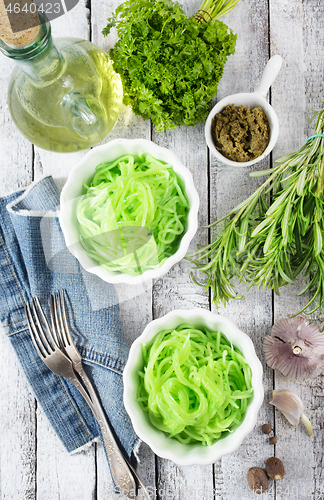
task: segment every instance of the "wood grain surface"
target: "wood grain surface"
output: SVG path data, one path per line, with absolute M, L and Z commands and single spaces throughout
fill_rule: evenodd
M 239 301 L 232 301 L 227 308 L 220 308 L 218 312 L 231 318 L 253 341 L 258 355 L 263 364 L 265 397 L 255 429 L 244 441 L 237 451 L 208 466 L 179 467 L 170 461 L 158 458 L 145 444 L 141 446 L 138 471 L 152 494 L 152 500 L 251 500 L 257 497 L 247 486 L 246 473 L 251 466 L 264 467 L 267 457 L 275 455 L 283 461 L 286 472 L 283 480 L 275 484 L 270 480 L 269 490 L 258 498 L 269 500 L 324 500 L 324 451 L 324 379 L 321 375 L 315 379 L 289 382 L 269 369 L 264 363 L 262 343 L 275 320 L 297 312 L 306 299 L 295 298 L 301 283 L 285 289 L 278 298 L 269 290 L 252 289 L 247 293 L 244 286 L 238 287 L 245 297 Z M 280 54 L 283 59 L 283 66 L 267 97 L 279 116 L 280 136 L 273 153 L 254 169 L 267 168 L 282 155 L 298 149 L 314 129 L 308 123 L 313 111 L 322 108 L 324 51 L 324 4 L 322 0 L 241 0 L 232 12 L 222 19 L 238 35 L 235 55 L 228 60 L 214 103 L 229 94 L 253 91 L 260 79 L 265 65 L 271 55 Z M 122 496 L 114 494 L 112 483 L 102 445 L 97 443 L 84 453 L 69 455 L 51 428 L 29 389 L 8 339 L 1 330 L 0 339 L 0 500 L 117 500 Z M 203 226 L 224 215 L 236 204 L 254 190 L 261 180 L 249 178 L 250 168 L 237 169 L 226 167 L 211 157 L 205 142 L 203 123 L 193 127 L 180 127 L 173 131 L 156 132 L 150 122 L 134 116 L 130 108 L 123 106 L 118 122 L 104 142 L 116 138 L 145 138 L 174 151 L 191 172 L 200 198 L 199 229 L 191 246 L 208 243 L 209 233 Z M 34 147 L 17 131 L 11 120 L 6 99 L 6 92 L 13 63 L 0 54 L 0 196 L 49 174 L 62 186 L 70 169 L 86 152 L 56 155 Z M 132 343 L 152 319 L 157 318 L 176 308 L 187 309 L 197 307 L 215 310 L 209 293 L 193 284 L 190 278 L 190 264 L 184 259 L 160 279 L 139 286 L 117 285 L 122 321 L 128 341 Z M 106 50 L 115 45 L 116 33 L 104 38 L 101 33 L 107 18 L 119 4 L 120 0 L 81 0 L 71 12 L 52 22 L 53 37 L 74 36 L 90 40 Z M 273 388 L 289 388 L 301 395 L 314 428 L 314 435 L 310 439 L 302 425 L 294 429 L 269 403 Z M 270 423 L 279 441 L 275 446 L 268 444 L 268 437 L 261 432 L 262 423 Z M 186 13 L 191 16 L 200 6 L 200 0 L 182 0 Z

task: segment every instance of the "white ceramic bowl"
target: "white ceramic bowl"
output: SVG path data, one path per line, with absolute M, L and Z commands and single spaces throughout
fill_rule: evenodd
M 131 347 L 128 360 L 125 367 L 123 376 L 124 384 L 124 405 L 130 417 L 135 431 L 142 440 L 149 445 L 156 455 L 171 460 L 180 465 L 205 465 L 213 463 L 223 456 L 232 452 L 238 448 L 244 439 L 252 430 L 256 424 L 258 412 L 263 401 L 262 366 L 256 355 L 253 344 L 249 337 L 238 328 L 232 321 L 227 318 L 203 309 L 195 309 L 191 310 L 174 310 L 163 317 L 148 324 L 141 336 L 137 338 Z M 191 324 L 195 327 L 204 327 L 211 330 L 219 330 L 223 332 L 227 339 L 240 349 L 245 357 L 252 371 L 252 384 L 254 391 L 252 399 L 249 404 L 243 422 L 235 431 L 211 446 L 203 446 L 199 444 L 183 444 L 174 439 L 167 437 L 165 433 L 157 429 L 150 423 L 147 413 L 142 410 L 136 399 L 139 380 L 138 372 L 143 369 L 143 359 L 141 345 L 150 343 L 156 334 L 165 329 L 175 328 L 184 322 Z
M 255 91 L 251 93 L 241 93 L 230 95 L 221 100 L 213 107 L 208 116 L 205 125 L 205 135 L 207 144 L 210 150 L 217 159 L 228 166 L 241 167 L 245 167 L 250 166 L 264 159 L 273 149 L 277 141 L 279 134 L 279 122 L 275 111 L 265 98 L 267 91 L 279 72 L 282 64 L 282 58 L 278 55 L 274 55 L 268 62 L 263 73 L 261 81 Z M 236 106 L 242 105 L 246 107 L 250 106 L 251 110 L 259 105 L 264 111 L 267 117 L 269 123 L 270 131 L 269 143 L 263 153 L 253 160 L 246 162 L 238 162 L 230 160 L 222 155 L 217 149 L 213 141 L 211 129 L 212 121 L 216 114 L 221 112 L 227 106 L 233 104 Z
M 190 171 L 184 166 L 173 152 L 144 139 L 117 139 L 92 149 L 72 168 L 61 194 L 60 207 L 60 221 L 66 244 L 71 253 L 77 258 L 84 269 L 98 276 L 105 281 L 111 283 L 139 284 L 151 279 L 163 276 L 170 268 L 184 257 L 191 241 L 197 230 L 197 219 L 199 200 Z M 139 154 L 145 152 L 157 158 L 171 164 L 174 170 L 182 181 L 189 204 L 189 211 L 187 219 L 187 227 L 176 252 L 171 256 L 159 267 L 145 271 L 141 274 L 133 275 L 108 271 L 89 258 L 79 241 L 78 223 L 76 217 L 76 204 L 82 192 L 82 183 L 88 181 L 93 177 L 96 166 L 105 161 L 112 161 L 125 154 Z

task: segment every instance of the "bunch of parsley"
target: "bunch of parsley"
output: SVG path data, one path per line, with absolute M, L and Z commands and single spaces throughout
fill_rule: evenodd
M 210 101 L 216 95 L 218 83 L 222 76 L 227 57 L 235 52 L 236 35 L 222 22 L 214 18 L 215 1 L 205 0 L 196 16 L 188 19 L 179 3 L 171 0 L 127 0 L 118 7 L 103 31 L 103 35 L 108 35 L 112 27 L 116 26 L 119 39 L 115 46 L 110 52 L 115 71 L 121 75 L 124 92 L 124 104 L 131 105 L 135 114 L 152 120 L 157 130 L 172 129 L 179 125 L 194 125 L 205 120 L 208 114 Z M 226 0 L 228 12 L 240 0 Z M 216 4 L 222 4 L 224 13 L 224 0 L 217 0 Z M 221 9 L 217 8 L 218 18 Z

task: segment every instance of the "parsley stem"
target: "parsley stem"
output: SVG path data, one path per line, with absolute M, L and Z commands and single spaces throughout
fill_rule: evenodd
M 203 0 L 203 1 L 198 11 L 198 15 L 196 18 L 198 22 L 201 17 L 206 23 L 210 20 L 216 20 L 230 12 L 238 3 L 241 0 Z M 206 18 L 205 14 L 209 15 L 211 19 Z M 199 16 L 198 20 L 197 18 Z

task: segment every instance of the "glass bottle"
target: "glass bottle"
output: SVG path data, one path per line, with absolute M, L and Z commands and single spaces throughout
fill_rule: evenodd
M 91 42 L 75 38 L 59 38 L 52 42 L 50 22 L 44 23 L 40 25 L 36 39 L 22 47 L 12 47 L 0 39 L 0 50 L 18 64 L 11 76 L 8 92 L 8 101 L 11 115 L 17 127 L 28 140 L 43 149 L 59 152 L 71 152 L 88 148 L 103 140 L 116 122 L 122 103 L 122 86 L 120 78 L 113 70 L 111 61 L 106 53 Z

